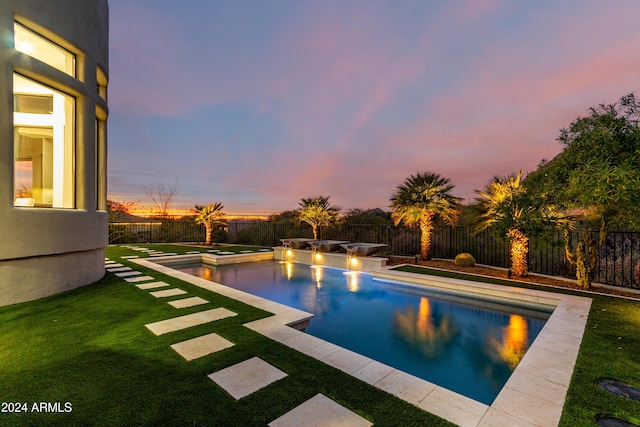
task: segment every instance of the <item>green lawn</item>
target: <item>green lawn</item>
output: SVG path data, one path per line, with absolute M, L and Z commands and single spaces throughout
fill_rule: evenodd
M 157 337 L 145 328 L 145 324 L 201 310 L 202 306 L 177 310 L 166 303 L 167 299 L 157 299 L 111 273 L 95 284 L 36 301 L 0 308 L 0 401 L 26 404 L 28 413 L 0 413 L 0 426 L 44 425 L 77 426 L 165 425 L 170 426 L 263 426 L 317 394 L 321 393 L 378 425 L 415 426 L 446 426 L 451 424 L 365 383 L 250 330 L 242 324 L 271 314 L 150 270 L 146 270 L 119 257 L 126 255 L 141 255 L 135 251 L 118 247 L 108 247 L 108 257 L 208 300 L 212 307 L 221 306 L 236 312 L 237 316 Z M 237 401 L 209 379 L 207 374 L 256 356 L 289 374 L 285 379 Z M 213 332 L 233 342 L 235 346 L 193 361 L 186 361 L 170 348 L 170 344 Z M 193 249 L 162 245 L 144 245 L 162 250 L 181 253 Z M 40 402 L 50 403 L 55 413 L 30 412 Z
M 594 419 L 600 415 L 608 415 L 640 425 L 640 402 L 616 396 L 601 389 L 596 383 L 602 379 L 616 379 L 640 389 L 640 301 L 584 293 L 561 289 L 553 291 L 593 298 L 591 310 L 566 401 L 560 425 L 568 427 L 581 426 L 595 426 Z M 462 273 L 450 272 L 420 267 L 399 267 L 398 270 L 422 274 L 430 274 L 512 286 L 514 282 L 493 278 L 480 278 Z M 522 283 L 520 287 L 547 291 L 551 288 Z

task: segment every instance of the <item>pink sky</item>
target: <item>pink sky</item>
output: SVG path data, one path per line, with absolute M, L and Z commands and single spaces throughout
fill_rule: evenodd
M 323 194 L 344 208 L 388 208 L 390 194 L 406 177 L 420 171 L 434 171 L 453 180 L 455 194 L 468 200 L 494 176 L 535 168 L 542 158 L 553 158 L 562 148 L 555 140 L 559 129 L 597 104 L 613 102 L 640 87 L 640 29 L 636 21 L 640 7 L 639 1 L 545 1 L 521 3 L 502 1 L 393 1 L 171 2 L 110 0 L 111 34 L 109 149 L 110 199 L 146 202 L 140 187 L 158 175 L 179 181 L 177 208 L 221 201 L 229 214 L 271 213 L 296 208 L 300 198 Z

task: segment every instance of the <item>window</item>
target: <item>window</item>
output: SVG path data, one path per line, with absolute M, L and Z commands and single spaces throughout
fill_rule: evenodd
M 95 171 L 95 182 L 96 208 L 102 211 L 106 211 L 107 207 L 105 203 L 106 199 L 106 183 L 104 178 L 106 177 L 106 143 L 105 145 L 106 123 L 104 120 L 96 119 L 95 126 L 96 126 L 95 139 L 95 156 L 96 160 Z
M 106 75 L 103 70 L 99 67 L 97 67 L 96 72 L 97 87 L 97 91 L 99 95 L 102 99 L 106 101 L 107 99 L 107 85 L 108 83 Z
M 74 98 L 17 74 L 13 74 L 14 98 L 14 206 L 25 206 L 71 208 L 75 208 L 74 171 L 74 130 L 75 102 Z
M 35 33 L 18 23 L 14 23 L 14 45 L 16 50 L 41 61 L 65 73 L 75 77 L 75 55 L 65 49 Z

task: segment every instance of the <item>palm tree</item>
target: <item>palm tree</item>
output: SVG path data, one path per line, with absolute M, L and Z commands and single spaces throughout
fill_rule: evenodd
M 557 212 L 553 206 L 545 204 L 541 198 L 528 193 L 522 182 L 523 171 L 521 170 L 516 174 L 511 174 L 505 177 L 494 176 L 484 191 L 475 190 L 482 197 L 476 198 L 477 205 L 475 207 L 477 211 L 474 220 L 474 233 L 478 233 L 490 227 L 497 237 L 509 239 L 510 246 L 512 269 L 515 276 L 526 276 L 528 272 L 527 262 L 529 247 L 529 237 L 533 234 L 539 234 L 554 227 L 565 226 L 571 218 Z
M 318 228 L 321 226 L 326 226 L 336 222 L 338 213 L 341 208 L 329 205 L 329 196 L 316 196 L 309 198 L 303 198 L 299 204 L 302 207 L 297 211 L 296 221 L 297 223 L 306 222 L 312 226 L 314 239 L 318 239 Z
M 452 226 L 457 221 L 460 210 L 460 199 L 450 194 L 454 186 L 450 184 L 450 180 L 432 172 L 422 172 L 411 176 L 405 180 L 403 184 L 398 186 L 391 198 L 392 217 L 396 226 L 401 222 L 410 227 L 419 225 L 421 233 L 421 259 L 429 259 L 431 240 L 431 234 L 434 228 L 434 222 L 437 216 Z
M 218 227 L 223 227 L 227 225 L 226 221 L 224 219 L 225 214 L 221 211 L 225 207 L 219 202 L 215 202 L 215 203 L 204 206 L 195 205 L 196 218 L 195 219 L 196 223 L 204 225 L 206 230 L 206 237 L 205 244 L 210 246 L 212 239 L 212 234 L 214 229 Z

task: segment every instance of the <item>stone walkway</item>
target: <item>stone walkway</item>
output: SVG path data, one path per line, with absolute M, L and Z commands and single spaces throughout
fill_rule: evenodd
M 371 426 L 372 423 L 339 404 L 322 395 L 318 394 L 267 425 L 275 427 L 295 427 L 303 425 L 313 427 L 332 426 Z M 210 379 L 237 400 L 254 393 L 286 377 L 286 373 L 257 357 L 253 357 L 247 360 L 209 374 Z M 156 335 L 162 335 L 237 315 L 223 307 L 218 307 L 147 324 L 146 328 Z M 189 295 L 185 290 L 176 287 L 164 290 L 156 290 L 170 285 L 106 258 L 105 263 L 106 270 L 129 283 L 147 282 L 134 285 L 141 290 L 151 290 L 150 295 L 160 299 L 181 295 Z M 215 333 L 202 336 L 173 344 L 169 346 L 187 361 L 206 356 L 234 346 L 234 343 Z M 197 296 L 192 296 L 187 298 L 175 299 L 168 302 L 173 308 L 179 309 L 208 304 L 207 300 Z M 144 248 L 137 248 L 151 256 L 176 255 L 155 252 Z M 235 253 L 210 250 L 222 255 Z M 121 259 L 137 259 L 136 255 Z M 193 254 L 201 253 L 193 250 Z

